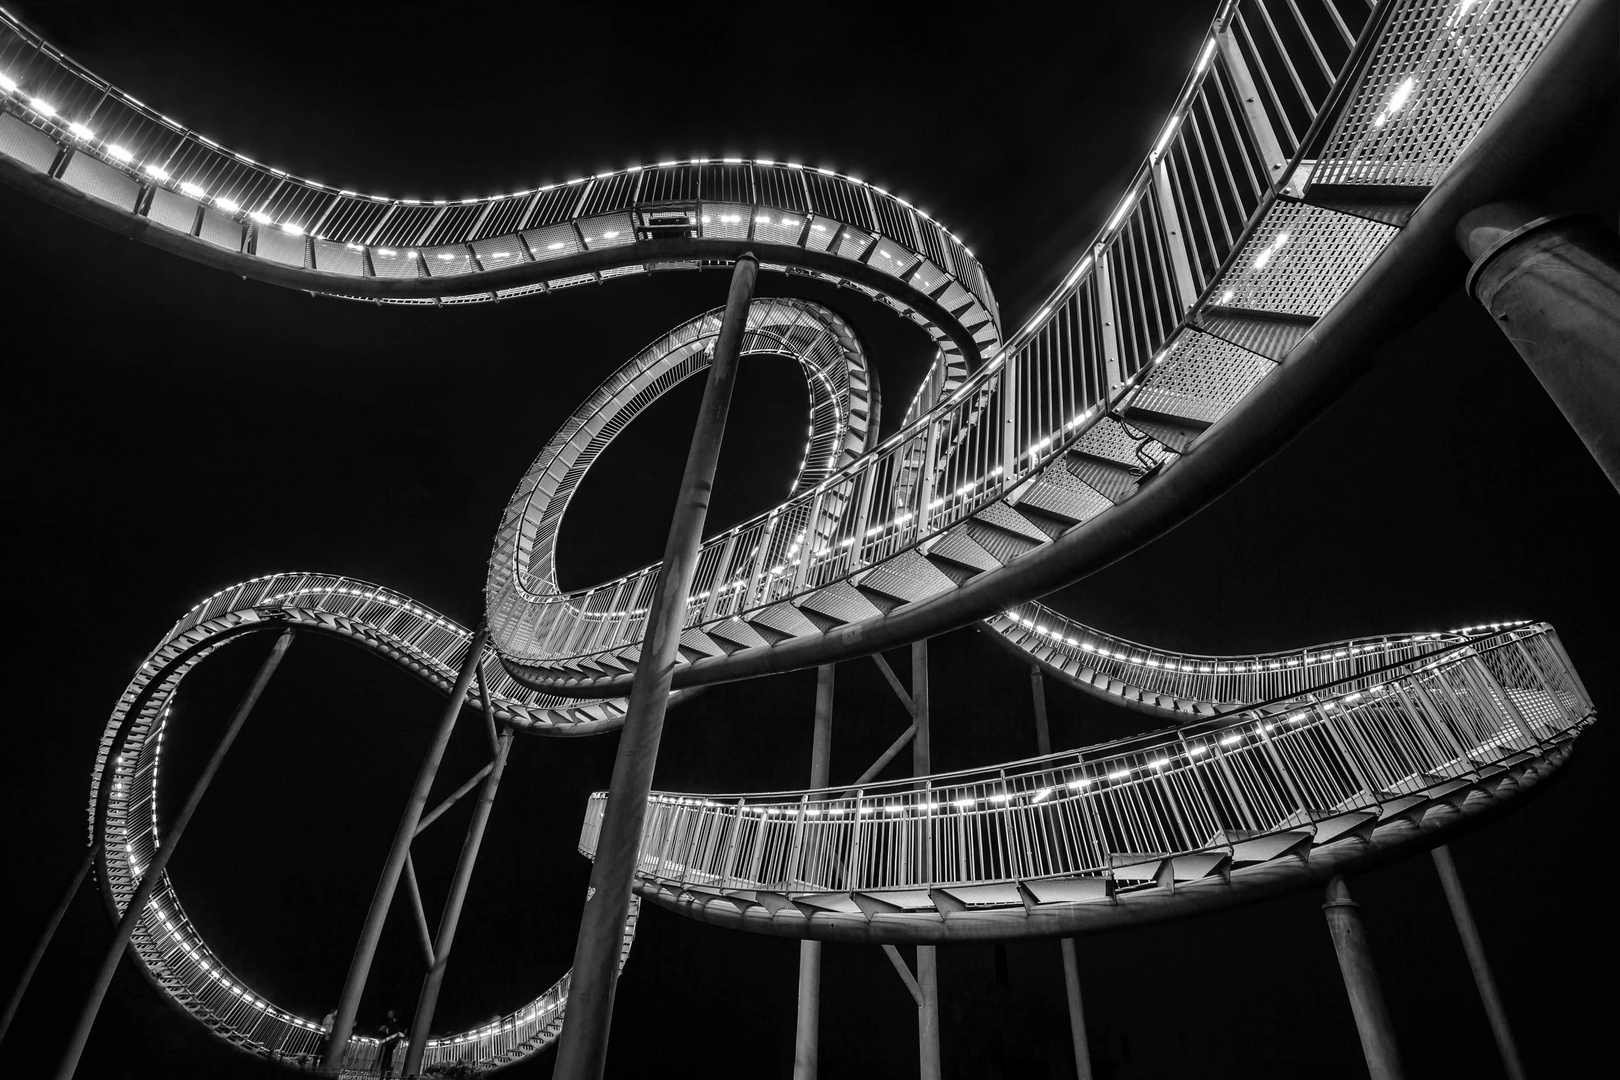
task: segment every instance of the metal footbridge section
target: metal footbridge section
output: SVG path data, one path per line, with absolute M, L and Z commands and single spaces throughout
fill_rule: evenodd
M 334 190 L 224 148 L 97 78 L 0 10 L 0 180 L 124 235 L 234 274 L 313 293 L 393 304 L 459 304 L 540 295 L 619 277 L 732 264 L 751 251 L 765 270 L 845 284 L 918 324 L 940 351 L 896 432 L 878 446 L 878 400 L 861 346 L 836 312 L 799 300 L 755 301 L 743 352 L 796 360 L 810 387 L 810 433 L 798 478 L 780 506 L 704 542 L 673 679 L 677 696 L 715 682 L 846 660 L 982 620 L 999 641 L 1076 687 L 1182 725 L 1127 741 L 974 771 L 863 787 L 739 796 L 659 795 L 644 841 L 637 892 L 701 920 L 790 936 L 877 943 L 1068 935 L 1247 902 L 1428 847 L 1503 810 L 1562 766 L 1593 708 L 1550 627 L 1533 623 L 1357 641 L 1253 657 L 1191 657 L 1126 641 L 1051 612 L 1036 599 L 1139 548 L 1213 500 L 1301 429 L 1357 376 L 1451 246 L 1458 217 L 1505 192 L 1551 136 L 1571 91 L 1554 74 L 1601 64 L 1613 6 L 1600 0 L 1226 1 L 1153 147 L 1098 235 L 1025 325 L 1007 334 L 983 268 L 954 234 L 907 201 L 856 179 L 794 163 L 736 159 L 664 162 L 483 199 L 422 201 Z M 662 393 L 705 368 L 721 320 L 712 311 L 674 329 L 630 359 L 576 410 L 522 478 L 496 533 L 484 600 L 493 646 L 470 699 L 503 725 L 542 735 L 589 734 L 621 726 L 659 565 L 583 590 L 563 589 L 554 564 L 557 527 L 579 482 L 609 441 Z M 162 732 L 182 678 L 217 649 L 256 631 L 296 628 L 346 638 L 448 694 L 476 635 L 406 596 L 342 576 L 278 573 L 219 592 L 186 614 L 141 665 L 108 723 L 92 782 L 91 839 L 110 908 L 120 914 L 158 845 L 154 810 Z M 319 1028 L 244 987 L 197 936 L 165 876 L 131 940 L 146 974 L 173 1001 L 236 1046 L 294 1064 L 315 1054 Z M 425 1061 L 511 1063 L 552 1043 L 566 1006 L 568 977 L 492 1026 L 430 1040 Z M 356 1038 L 349 1067 L 369 1069 L 378 1047 Z M 602 807 L 596 799 L 581 839 L 589 854 Z
M 983 769 L 846 788 L 735 795 L 654 793 L 634 886 L 638 896 L 703 922 L 779 936 L 866 943 L 939 943 L 1075 935 L 1155 922 L 1265 899 L 1421 851 L 1493 818 L 1556 774 L 1595 712 L 1552 628 L 1530 623 L 1426 638 L 1432 648 L 1326 683 L 1142 736 Z M 594 795 L 579 842 L 582 853 L 592 855 L 606 794 Z

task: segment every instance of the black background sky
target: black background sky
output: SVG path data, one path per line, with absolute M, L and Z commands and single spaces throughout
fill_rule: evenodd
M 392 586 L 472 623 L 496 518 L 522 469 L 587 391 L 649 339 L 724 299 L 725 274 L 663 274 L 495 306 L 426 311 L 317 299 L 226 276 L 127 241 L 0 188 L 0 354 L 5 355 L 11 712 L 0 806 L 9 825 L 0 981 L 10 981 L 82 850 L 89 768 L 100 729 L 134 667 L 179 613 L 220 586 L 282 568 L 339 571 Z M 1140 2 L 1054 11 L 1012 6 L 789 4 L 760 9 L 434 6 L 17 4 L 10 9 L 92 70 L 229 147 L 335 186 L 401 196 L 460 198 L 673 156 L 753 155 L 832 165 L 908 196 L 961 234 L 990 270 L 1008 327 L 1019 325 L 1110 211 L 1193 62 L 1212 2 Z M 1602 713 L 1616 700 L 1615 494 L 1487 316 L 1461 293 L 1462 257 L 1445 269 L 1460 287 L 1378 351 L 1379 365 L 1303 435 L 1212 508 L 1127 560 L 1057 594 L 1061 610 L 1141 641 L 1205 652 L 1271 649 L 1376 633 L 1533 616 L 1556 624 Z M 423 687 L 341 643 L 299 640 L 204 804 L 170 870 L 192 919 L 241 978 L 281 1005 L 317 1016 L 332 1004 L 438 699 Z M 1365 1075 L 1316 895 L 1302 894 L 1225 915 L 1081 941 L 1084 988 L 1099 1077 Z M 1616 955 L 1602 849 L 1613 828 L 1614 739 L 1600 723 L 1552 790 L 1454 848 L 1532 1075 L 1573 1075 L 1610 1043 Z M 567 967 L 589 865 L 574 851 L 585 794 L 607 784 L 615 736 L 576 741 L 520 739 L 495 809 L 438 1015 L 444 1027 L 513 1009 Z M 797 945 L 704 927 L 649 908 L 620 990 L 609 1075 L 786 1076 L 791 1072 Z M 1412 1076 L 1500 1075 L 1495 1053 L 1432 867 L 1422 858 L 1354 880 Z M 941 950 L 946 1076 L 1072 1076 L 1055 943 Z M 656 785 L 722 792 L 802 786 L 807 776 L 813 675 L 798 673 L 714 689 L 671 715 Z M 688 385 L 641 419 L 590 474 L 564 533 L 561 570 L 570 584 L 624 571 L 658 556 L 699 390 Z M 940 770 L 986 764 L 1035 752 L 1025 669 L 969 628 L 934 643 L 934 754 Z M 914 1007 L 877 948 L 825 949 L 822 1076 L 904 1076 L 916 1069 Z M 807 397 L 790 365 L 757 361 L 744 368 L 709 525 L 718 529 L 779 499 L 798 460 Z M 269 1076 L 166 1006 L 127 964 L 103 1010 L 80 1076 L 128 1078 Z M 109 925 L 90 888 L 74 904 L 0 1059 L 5 1075 L 38 1076 L 56 1058 Z M 166 791 L 184 791 L 268 642 L 225 651 L 190 679 L 166 746 Z M 832 778 L 851 779 L 904 727 L 902 710 L 864 659 L 840 667 Z M 930 354 L 921 334 L 857 295 L 794 285 L 845 314 L 864 338 L 892 403 L 908 400 Z M 1613 118 L 1588 153 L 1548 164 L 1552 197 L 1615 222 L 1618 134 Z M 420 971 L 408 922 L 391 920 L 360 1020 L 413 1006 Z M 1142 720 L 1053 686 L 1054 743 L 1071 747 L 1140 729 Z M 435 916 L 465 817 L 452 813 L 417 853 Z M 452 745 L 440 786 L 454 785 L 479 765 L 479 730 L 469 724 Z M 550 1055 L 510 1074 L 549 1077 Z

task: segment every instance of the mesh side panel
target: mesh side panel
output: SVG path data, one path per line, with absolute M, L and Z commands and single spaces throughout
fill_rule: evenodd
M 638 265 L 630 265 L 621 267 L 604 269 L 600 273 L 601 279 L 606 280 L 612 278 L 644 273 L 645 267 Z
M 845 227 L 838 248 L 834 253 L 844 258 L 855 259 L 859 257 L 873 241 L 872 237 L 858 229 Z
M 620 213 L 582 219 L 577 223 L 580 234 L 584 237 L 587 247 L 593 249 L 622 246 L 633 243 L 635 239 L 634 223 L 628 213 Z
M 353 276 L 364 276 L 363 251 L 356 246 L 347 245 L 328 240 L 318 239 L 313 242 L 314 267 L 319 270 Z
M 471 245 L 480 263 L 487 269 L 495 269 L 518 262 L 525 261 L 523 250 L 518 238 L 512 234 L 474 241 Z
M 415 250 L 406 250 L 383 248 L 373 248 L 370 253 L 373 270 L 378 278 L 414 278 L 420 275 L 418 261 Z
M 522 235 L 536 261 L 559 258 L 568 255 L 577 253 L 582 250 L 576 234 L 571 226 L 565 224 L 542 227 L 525 231 Z
M 256 242 L 256 255 L 283 264 L 298 267 L 304 267 L 306 263 L 306 242 L 302 236 L 293 236 L 279 229 L 262 228 L 258 231 Z
M 152 220 L 190 235 L 195 225 L 199 203 L 187 196 L 160 187 L 155 192 L 147 217 Z
M 15 117 L 8 115 L 0 115 L 0 151 L 17 160 L 41 172 L 47 171 L 54 162 L 59 149 L 58 144 L 47 135 Z
M 227 215 L 211 208 L 204 208 L 199 235 L 203 240 L 229 250 L 238 251 L 242 249 L 244 233 L 243 226 Z
M 1314 183 L 1430 186 L 1436 183 L 1495 111 L 1573 7 L 1575 0 L 1485 0 L 1464 6 L 1453 0 L 1416 0 L 1394 12 L 1367 75 L 1311 177 Z
M 915 254 L 888 238 L 880 238 L 868 261 L 869 265 L 899 277 L 920 261 Z
M 752 215 L 752 206 L 738 203 L 704 201 L 700 218 L 701 233 L 705 238 L 742 239 L 747 237 Z
M 78 190 L 128 211 L 133 211 L 140 189 L 140 185 L 118 169 L 80 153 L 70 159 L 62 177 L 63 181 Z
M 1251 390 L 1275 366 L 1264 358 L 1199 331 L 1187 330 L 1178 337 L 1162 364 L 1157 365 L 1143 388 L 1132 401 L 1132 407 L 1212 422 L 1218 420 Z
M 800 235 L 804 230 L 805 215 L 798 213 L 791 213 L 762 209 L 754 214 L 754 234 L 757 239 L 768 243 L 796 244 Z
M 437 277 L 444 277 L 474 272 L 477 268 L 474 264 L 469 250 L 464 245 L 446 245 L 446 246 L 423 249 L 422 254 L 430 276 Z
M 1243 246 L 1231 268 L 1217 284 L 1214 294 L 1218 305 L 1314 317 L 1323 316 L 1363 272 L 1398 230 L 1385 224 L 1288 200 L 1277 200 Z
M 813 219 L 806 233 L 805 247 L 809 250 L 816 251 L 826 251 L 839 226 L 838 222 L 824 218 Z
M 586 273 L 566 276 L 547 280 L 547 285 L 550 289 L 554 290 L 587 283 L 591 283 L 596 280 L 594 275 Z

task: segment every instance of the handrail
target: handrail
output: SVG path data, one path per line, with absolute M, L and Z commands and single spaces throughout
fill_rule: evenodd
M 1420 800 L 1425 793 L 1527 754 L 1539 754 L 1589 722 L 1593 711 L 1550 626 L 1528 624 L 1458 642 L 1441 653 L 1391 664 L 1380 681 L 1346 678 L 1293 701 L 1291 709 L 1266 715 L 1258 702 L 1237 721 L 1230 715 L 1103 744 L 994 766 L 866 785 L 854 798 L 840 788 L 719 795 L 655 793 L 640 869 L 650 884 L 814 894 L 1010 885 L 1033 879 L 1103 878 L 1116 890 L 1162 885 L 1154 872 L 1138 877 L 1124 868 L 1208 852 L 1230 853 L 1257 838 L 1305 830 Z M 598 793 L 588 814 L 580 845 L 589 853 L 603 795 Z M 717 847 L 721 834 L 742 840 Z

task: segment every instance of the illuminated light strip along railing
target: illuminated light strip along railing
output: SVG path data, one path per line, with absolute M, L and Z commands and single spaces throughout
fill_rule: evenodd
M 1157 712 L 1208 715 L 1233 706 L 1308 692 L 1314 687 L 1374 673 L 1392 663 L 1441 650 L 1466 639 L 1522 625 L 1513 621 L 1432 633 L 1352 639 L 1295 650 L 1249 655 L 1205 655 L 1174 652 L 1124 639 L 1078 622 L 1034 601 L 987 621 L 988 629 L 1014 648 L 1029 655 L 1066 682 L 1119 703 L 1133 704 Z
M 1199 878 L 1287 856 L 1369 829 L 1556 748 L 1592 721 L 1592 705 L 1550 626 L 1529 624 L 1452 645 L 1437 654 L 1390 664 L 1376 682 L 1358 678 L 1317 687 L 1301 701 L 1262 703 L 1252 709 L 1116 742 L 990 768 L 868 785 L 855 793 L 841 788 L 739 795 L 654 795 L 641 855 L 637 891 L 695 916 L 709 900 L 732 914 L 760 903 L 773 914 L 803 915 L 807 925 L 789 932 L 814 934 L 817 919 L 869 920 L 880 913 L 890 928 L 910 914 L 927 927 L 907 930 L 905 940 L 945 938 L 956 915 L 991 909 L 1106 900 L 1137 891 L 1169 888 L 1169 875 Z M 598 794 L 587 813 L 580 850 L 592 854 L 604 796 Z M 1019 936 L 1017 924 L 1003 921 L 999 936 Z
M 211 244 L 276 269 L 273 279 L 314 291 L 408 303 L 471 302 L 540 292 L 648 269 L 697 265 L 703 249 L 648 261 L 634 257 L 638 243 L 670 239 L 743 241 L 830 256 L 811 273 L 852 284 L 918 322 L 942 345 L 952 387 L 975 357 L 999 347 L 999 313 L 984 272 L 963 242 L 924 211 L 875 185 L 824 167 L 742 158 L 704 158 L 643 165 L 496 196 L 458 199 L 399 199 L 335 188 L 253 160 L 190 130 L 87 71 L 0 9 L 0 93 L 14 122 L 49 136 L 53 150 L 0 122 L 0 150 L 100 200 L 197 238 L 196 257 Z M 623 265 L 573 266 L 576 255 L 626 248 Z M 344 278 L 417 282 L 412 290 L 361 291 Z M 920 296 L 940 305 L 931 314 L 919 313 L 908 299 Z M 836 271 L 838 261 L 861 270 L 847 280 Z M 283 270 L 320 271 L 288 277 Z M 776 257 L 765 268 L 782 269 Z
M 1160 409 L 1202 428 L 1219 421 L 1313 320 L 1328 312 L 1397 232 L 1395 225 L 1305 202 L 1318 175 L 1342 185 L 1403 168 L 1430 183 L 1443 174 L 1569 12 L 1573 0 L 1544 0 L 1531 6 L 1398 0 L 1370 12 L 1318 0 L 1309 19 L 1295 2 L 1244 0 L 1223 5 L 1151 153 L 1097 240 L 1032 319 L 971 383 L 932 383 L 917 408 L 940 396 L 931 413 L 825 486 L 745 527 L 758 562 L 724 568 L 718 550 L 693 591 L 724 597 L 723 612 L 694 604 L 694 624 L 763 620 L 766 610 L 847 593 L 855 579 L 877 569 L 906 573 L 896 558 L 1059 479 L 1066 453 L 1097 434 L 1103 443 L 1134 442 L 1141 475 L 1070 501 L 1065 512 L 1082 525 L 1136 491 L 1139 478 L 1174 462 L 1186 439 L 1164 431 Z M 566 234 L 539 244 L 539 252 L 616 251 L 636 234 L 688 230 L 745 243 L 791 242 L 881 270 L 878 290 L 911 288 L 908 277 L 969 267 L 946 246 L 927 271 L 898 253 L 946 243 L 921 216 L 883 193 L 816 170 L 734 160 L 661 164 L 499 199 L 427 205 L 313 188 L 185 132 L 54 53 L 11 21 L 0 63 L 8 78 L 6 154 L 29 154 L 16 125 L 51 144 L 49 167 L 69 183 L 75 160 L 112 168 L 147 159 L 117 124 L 149 125 L 183 165 L 264 180 L 260 191 L 320 191 L 324 235 L 353 230 L 350 275 L 482 274 L 499 259 L 539 258 L 527 219 L 544 206 L 569 204 Z M 504 657 L 535 685 L 586 689 L 581 680 L 633 668 L 642 604 L 614 605 L 614 617 L 591 617 L 591 652 L 576 652 L 581 615 L 567 602 L 538 610 L 511 591 L 490 595 L 490 623 Z M 825 183 L 871 227 L 817 236 L 814 197 Z M 442 250 L 400 244 L 387 232 L 413 215 L 472 237 Z M 843 506 L 842 533 L 820 547 L 800 541 L 826 507 Z M 934 291 L 983 345 L 999 333 L 957 302 L 944 280 Z M 754 196 L 781 182 L 804 193 L 801 208 L 768 208 Z M 1490 93 L 1481 93 L 1456 57 L 1489 57 Z M 774 619 L 772 634 L 804 637 L 818 630 L 802 617 Z M 1269 344 L 1216 324 L 1235 318 L 1268 325 Z M 200 239 L 221 223 L 201 203 L 188 221 Z M 599 589 L 639 589 L 657 570 L 650 568 Z M 239 251 L 249 235 L 229 213 L 225 233 Z M 232 205 L 272 217 L 255 199 L 225 191 Z M 316 240 L 302 237 L 297 261 L 315 260 Z M 182 182 L 220 194 L 203 170 Z M 132 160 L 96 158 L 102 145 L 115 145 Z M 1427 138 L 1447 122 L 1463 133 L 1460 138 Z M 184 199 L 167 180 L 146 193 Z M 994 314 L 985 286 L 974 300 Z M 1107 414 L 1126 409 L 1130 428 Z M 519 202 L 525 221 L 507 221 Z
M 747 560 L 723 566 L 716 540 L 708 548 L 693 591 L 725 596 L 718 608 L 694 607 L 687 626 L 702 631 L 724 620 L 762 621 L 790 598 L 797 609 L 858 583 L 865 575 L 974 521 L 1063 482 L 1071 450 L 1103 456 L 1105 467 L 1130 473 L 1108 491 L 1106 482 L 1081 476 L 1082 495 L 1061 508 L 1069 523 L 1085 524 L 1137 491 L 1143 478 L 1173 463 L 1198 433 L 1219 422 L 1353 285 L 1399 230 L 1395 225 L 1304 201 L 1312 170 L 1332 168 L 1332 157 L 1305 158 L 1319 146 L 1345 146 L 1346 126 L 1367 112 L 1369 98 L 1389 98 L 1385 86 L 1356 79 L 1366 65 L 1376 65 L 1387 17 L 1408 33 L 1428 27 L 1443 38 L 1424 63 L 1450 63 L 1448 51 L 1509 40 L 1500 76 L 1516 80 L 1572 6 L 1550 2 L 1534 12 L 1537 39 L 1514 38 L 1517 14 L 1504 6 L 1474 13 L 1463 33 L 1435 22 L 1435 3 L 1396 3 L 1352 28 L 1336 15 L 1287 46 L 1272 20 L 1299 16 L 1250 0 L 1224 9 L 1166 128 L 1109 225 L 1027 327 L 1010 337 L 1005 350 L 930 412 L 823 486 L 741 527 Z M 580 690 L 634 666 L 633 650 L 644 627 L 628 613 L 616 629 L 598 625 L 591 652 L 576 651 L 567 607 L 539 608 L 492 589 L 491 626 L 504 657 L 533 685 Z M 1482 104 L 1454 81 L 1416 77 L 1385 128 L 1461 104 L 1475 109 L 1467 121 L 1475 131 L 1507 91 Z M 790 558 L 788 552 L 826 494 L 847 510 L 830 542 Z M 1463 143 L 1421 150 L 1441 173 Z M 771 629 L 794 637 L 818 633 L 821 624 L 786 630 L 778 617 Z M 621 580 L 650 582 L 656 566 Z M 1114 457 L 1107 447 L 1133 446 L 1131 458 Z M 725 661 L 710 663 L 711 678 L 724 678 Z M 1049 511 L 1053 499 L 1028 504 Z
M 294 628 L 344 637 L 448 693 L 472 640 L 469 630 L 402 595 L 361 581 L 332 575 L 283 574 L 254 579 L 213 595 L 184 615 L 138 670 L 107 723 L 91 784 L 90 828 L 115 914 L 123 912 L 157 846 L 158 781 L 162 741 L 175 695 L 186 674 L 220 647 L 249 633 Z M 165 994 L 219 1036 L 250 1053 L 312 1066 L 321 1035 L 317 1022 L 280 1008 L 248 989 L 210 949 L 185 914 L 169 878 L 165 874 L 131 940 L 148 977 Z M 505 1063 L 546 1048 L 559 1032 L 568 992 L 567 974 L 537 998 L 489 1026 L 428 1041 L 426 1063 Z M 514 682 L 495 662 L 484 663 L 496 716 L 524 731 L 570 733 L 616 727 L 623 707 L 613 702 L 574 702 L 538 694 Z M 344 1071 L 363 1075 L 376 1070 L 377 1039 L 356 1038 Z M 621 965 L 633 939 L 637 909 L 626 926 Z M 477 683 L 469 702 L 481 708 L 484 688 Z

